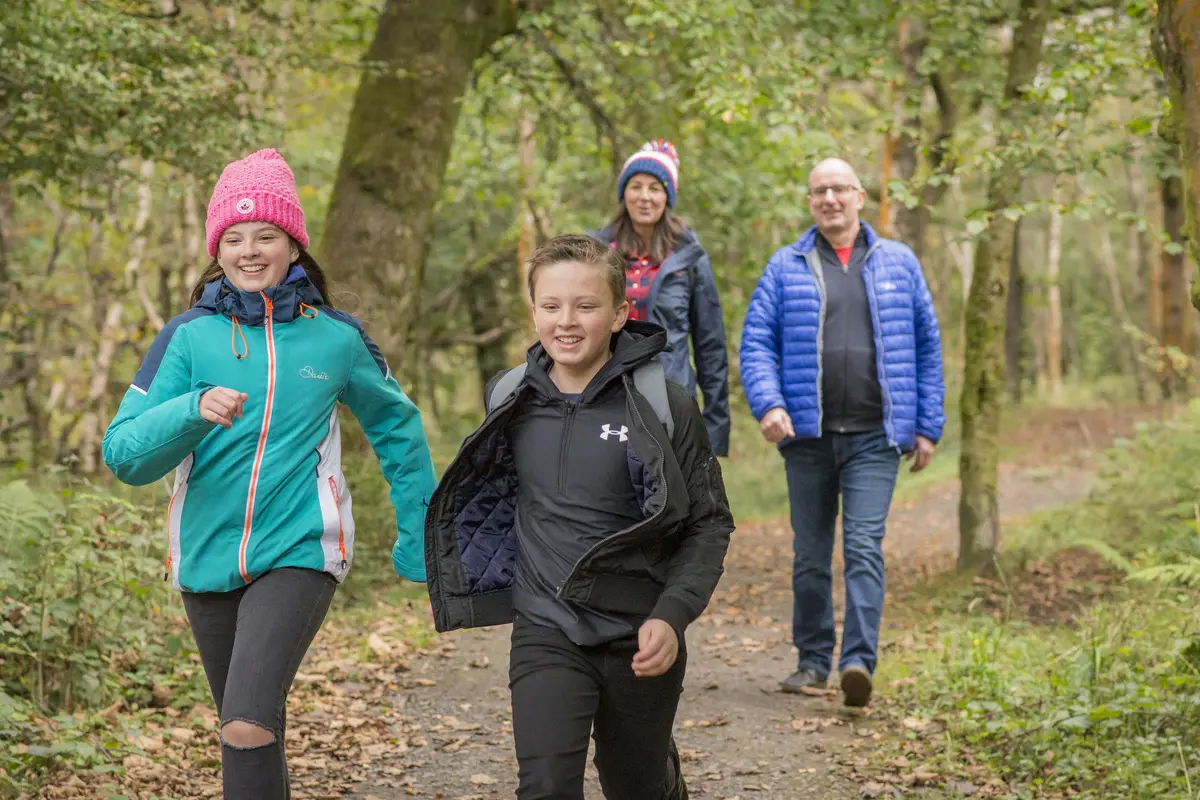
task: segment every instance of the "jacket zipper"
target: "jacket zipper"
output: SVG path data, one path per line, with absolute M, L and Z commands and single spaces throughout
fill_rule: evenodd
M 252 581 L 247 569 L 247 550 L 251 538 L 254 507 L 257 486 L 272 415 L 275 387 L 276 357 L 273 336 L 273 303 L 265 294 L 261 293 L 265 302 L 265 332 L 267 355 L 267 388 L 262 427 L 253 464 L 248 493 L 243 534 L 239 551 L 239 570 L 244 581 L 248 584 Z
M 569 402 L 567 404 L 566 414 L 560 449 L 560 460 L 559 471 L 558 490 L 561 494 L 565 489 L 567 465 L 567 459 L 569 451 L 571 431 L 576 410 L 578 403 L 578 399 L 575 403 Z
M 872 318 L 873 330 L 877 352 L 877 367 L 882 388 L 883 400 L 885 407 L 885 432 L 888 438 L 889 447 L 898 447 L 894 441 L 894 422 L 892 416 L 892 403 L 886 375 L 884 346 L 878 309 L 878 298 L 874 288 L 873 271 L 868 270 L 868 262 L 871 255 L 879 246 L 879 241 L 868 250 L 864 258 L 862 274 L 869 294 Z
M 561 600 L 564 596 L 564 589 L 576 576 L 582 564 L 594 557 L 602 549 L 612 545 L 615 541 L 624 537 L 638 528 L 652 523 L 665 513 L 668 507 L 669 483 L 664 472 L 659 479 L 662 486 L 663 496 L 663 505 L 654 516 L 615 533 L 596 543 L 577 561 L 568 574 L 556 588 L 556 596 Z M 627 403 L 632 409 L 637 424 L 643 432 L 647 432 L 647 428 L 639 410 L 631 395 L 634 390 L 629 376 L 626 374 L 621 377 L 627 393 Z M 655 437 L 648 435 L 659 457 L 660 464 L 665 458 L 664 452 Z
M 823 266 L 819 254 L 815 247 L 803 256 L 813 274 L 817 285 L 819 296 L 818 328 L 817 337 L 817 351 L 818 369 L 816 386 L 818 415 L 817 426 L 817 436 L 820 436 L 823 430 L 824 406 L 823 387 L 824 356 L 823 351 L 826 313 L 827 293 L 824 279 Z
M 341 557 L 341 566 L 344 570 L 347 565 L 346 552 L 344 540 L 344 530 L 340 508 L 340 498 L 335 478 L 330 475 L 328 482 L 335 506 L 339 527 L 339 546 Z

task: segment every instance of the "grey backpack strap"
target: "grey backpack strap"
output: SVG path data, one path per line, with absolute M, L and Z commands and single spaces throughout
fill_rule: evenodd
M 486 409 L 489 413 L 499 406 L 518 390 L 525 376 L 527 368 L 527 362 L 522 362 L 499 377 L 493 386 L 486 403 Z
M 665 372 L 662 363 L 657 357 L 636 368 L 633 372 L 634 383 L 638 392 L 646 398 L 658 419 L 663 425 L 670 439 L 674 437 L 674 422 L 671 412 L 667 392 Z

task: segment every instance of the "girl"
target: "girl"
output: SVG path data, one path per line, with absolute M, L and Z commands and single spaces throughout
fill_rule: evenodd
M 695 401 L 683 387 L 665 381 L 655 359 L 667 345 L 667 333 L 651 322 L 628 322 L 624 259 L 592 237 L 560 236 L 540 247 L 529 261 L 528 282 L 539 343 L 530 348 L 524 367 L 501 375 L 488 388 L 494 405 L 479 430 L 467 439 L 432 497 L 426 531 L 426 558 L 435 621 L 438 631 L 513 622 L 510 669 L 514 733 L 519 770 L 518 797 L 581 800 L 589 734 L 594 730 L 596 762 L 605 796 L 617 800 L 684 800 L 687 796 L 671 734 L 686 664 L 685 629 L 704 609 L 719 579 L 733 526 L 721 475 Z M 512 382 L 511 393 L 495 387 Z
M 670 349 L 661 356 L 668 377 L 694 394 L 698 383 L 704 399 L 703 417 L 714 453 L 727 457 L 731 424 L 728 393 L 728 361 L 723 318 L 710 260 L 697 238 L 673 212 L 677 194 L 680 161 L 673 145 L 665 139 L 647 143 L 627 160 L 618 178 L 618 211 L 609 224 L 593 235 L 609 245 L 628 262 L 625 295 L 630 304 L 629 319 L 652 321 L 665 328 Z M 689 356 L 689 337 L 693 348 Z
M 392 564 L 402 576 L 418 582 L 426 578 L 420 549 L 425 506 L 437 480 L 418 411 L 396 383 L 377 348 L 354 317 L 330 307 L 326 276 L 305 249 L 310 244 L 291 169 L 275 151 L 267 148 L 225 167 L 208 205 L 206 232 L 211 262 L 192 293 L 193 308 L 171 320 L 154 341 L 104 438 L 104 462 L 125 484 L 144 485 L 176 471 L 170 508 L 168 572 L 184 603 L 221 722 L 223 797 L 239 800 L 271 800 L 290 797 L 284 747 L 286 697 L 300 663 L 324 619 L 337 584 L 344 580 L 352 562 L 354 534 L 350 495 L 342 472 L 337 402 L 346 403 L 359 420 L 390 483 L 398 530 Z

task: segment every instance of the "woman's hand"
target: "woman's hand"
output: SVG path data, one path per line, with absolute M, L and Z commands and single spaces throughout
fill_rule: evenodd
M 204 392 L 200 398 L 199 409 L 200 415 L 207 421 L 220 425 L 227 429 L 231 428 L 234 419 L 243 417 L 243 404 L 248 398 L 247 394 L 223 387 L 215 387 Z
M 639 677 L 652 677 L 661 675 L 668 671 L 676 661 L 679 650 L 678 638 L 673 627 L 662 619 L 647 619 L 638 631 L 639 649 L 635 655 L 632 664 L 635 675 Z

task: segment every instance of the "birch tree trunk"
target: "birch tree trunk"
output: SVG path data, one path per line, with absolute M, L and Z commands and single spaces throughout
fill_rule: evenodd
M 1063 220 L 1057 185 L 1052 191 L 1047 246 L 1047 316 L 1046 339 L 1046 364 L 1050 395 L 1055 403 L 1063 400 L 1063 323 L 1060 278 Z
M 122 324 L 125 308 L 125 296 L 116 292 L 110 299 L 105 314 L 85 403 L 80 450 L 81 469 L 86 473 L 93 473 L 98 469 L 103 425 L 108 420 L 107 391 L 112 366 L 123 332 Z M 124 268 L 126 287 L 138 280 L 145 251 L 152 196 L 149 180 L 153 173 L 153 162 L 147 160 L 143 164 L 137 192 L 138 202 L 129 257 Z

